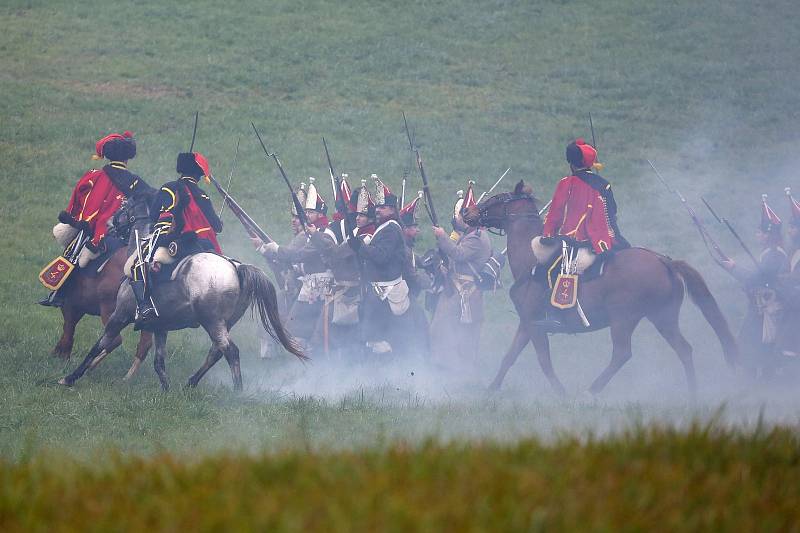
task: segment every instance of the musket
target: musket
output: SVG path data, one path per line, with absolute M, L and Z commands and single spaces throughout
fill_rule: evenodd
M 275 162 L 290 192 L 294 206 L 297 212 L 298 218 L 303 228 L 303 232 L 307 232 L 308 219 L 304 208 L 292 186 L 276 154 L 268 151 L 258 131 L 253 122 L 250 123 L 267 158 L 272 158 Z
M 327 144 L 324 136 L 322 139 L 328 164 L 335 207 L 337 212 L 344 216 L 347 215 L 347 207 L 341 193 L 341 177 L 335 172 Z
M 761 267 L 755 257 L 738 233 L 734 228 L 727 218 L 718 216 L 717 214 L 708 201 L 701 195 L 701 200 L 715 219 L 720 223 L 724 224 L 741 246 L 757 267 Z
M 231 211 L 239 220 L 248 234 L 252 237 L 257 237 L 266 243 L 274 241 L 247 213 L 213 176 L 209 176 L 211 182 L 223 197 L 224 203 L 229 206 Z
M 510 166 L 498 179 L 491 188 L 481 194 L 476 203 L 480 203 L 483 198 L 493 191 L 510 171 Z
M 199 115 L 199 111 L 196 111 L 195 117 L 194 124 L 192 139 L 189 151 L 190 153 L 193 152 L 193 149 L 196 137 Z
M 655 173 L 659 180 L 669 192 L 675 194 L 679 199 L 686 209 L 689 215 L 699 232 L 706 248 L 714 261 L 719 264 L 723 261 L 730 261 L 730 258 L 724 253 L 697 216 L 695 212 L 689 204 L 684 196 L 676 189 L 672 189 L 651 161 L 648 159 L 647 161 Z M 714 253 L 718 254 L 715 257 Z
M 419 150 L 414 146 L 405 115 L 403 111 L 403 116 L 405 128 L 411 151 L 416 155 L 416 160 L 423 183 L 423 189 L 426 199 L 426 203 L 431 221 L 434 226 L 439 226 L 438 221 L 429 186 L 429 184 Z
M 218 216 L 221 219 L 225 208 L 227 204 L 227 199 L 229 196 L 229 192 L 231 187 L 232 179 L 236 166 L 238 158 L 240 139 L 240 137 L 237 137 L 236 149 L 233 163 L 229 177 L 224 198 L 223 204 L 220 209 Z

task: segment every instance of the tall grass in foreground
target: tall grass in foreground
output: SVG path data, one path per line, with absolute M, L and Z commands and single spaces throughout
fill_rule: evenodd
M 604 439 L 583 441 L 564 439 L 550 446 L 533 439 L 514 444 L 392 446 L 384 450 L 325 453 L 288 452 L 258 456 L 224 453 L 182 462 L 168 453 L 144 458 L 109 453 L 105 460 L 91 464 L 42 453 L 16 463 L 0 462 L 0 529 L 7 530 L 309 530 L 484 530 L 489 528 L 508 530 L 698 530 L 791 531 L 800 525 L 800 440 L 796 431 L 783 428 L 746 432 L 696 425 L 684 432 L 668 429 L 640 429 Z

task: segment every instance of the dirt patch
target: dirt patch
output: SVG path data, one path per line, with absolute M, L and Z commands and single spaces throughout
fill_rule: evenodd
M 174 97 L 183 98 L 191 96 L 191 92 L 186 90 L 163 85 L 156 85 L 135 83 L 131 83 L 120 81 L 113 81 L 97 83 L 91 83 L 83 81 L 69 80 L 60 84 L 71 90 L 86 94 L 115 96 L 119 96 L 123 95 L 147 99 L 159 99 L 169 97 Z

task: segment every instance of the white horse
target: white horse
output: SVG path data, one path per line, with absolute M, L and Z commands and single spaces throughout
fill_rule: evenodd
M 266 332 L 302 361 L 307 359 L 299 345 L 284 329 L 279 316 L 275 287 L 264 272 L 255 266 L 237 263 L 213 253 L 200 253 L 189 257 L 175 269 L 171 280 L 157 285 L 153 297 L 160 316 L 145 328 L 154 332 L 155 348 L 154 366 L 163 390 L 168 390 L 169 382 L 165 366 L 167 332 L 181 329 L 203 327 L 212 341 L 212 346 L 203 365 L 189 378 L 187 386 L 194 387 L 210 368 L 224 355 L 232 373 L 234 388 L 241 391 L 242 385 L 238 346 L 230 339 L 230 330 L 249 307 L 253 313 L 258 309 L 261 323 Z M 117 335 L 135 319 L 136 301 L 129 283 L 123 282 L 118 292 L 115 309 L 105 327 L 103 334 L 80 365 L 70 374 L 59 380 L 60 384 L 70 386 L 86 372 L 104 358 Z M 141 361 L 136 359 L 129 375 L 133 373 Z

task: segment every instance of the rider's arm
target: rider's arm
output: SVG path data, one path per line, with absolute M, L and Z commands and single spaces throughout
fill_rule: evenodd
M 156 243 L 156 247 L 161 246 L 168 237 L 166 236 L 174 230 L 176 212 L 179 202 L 179 191 L 168 184 L 164 184 L 159 191 L 153 206 L 158 212 L 158 216 L 153 227 L 153 232 L 157 233 L 158 237 Z
M 552 237 L 557 235 L 564 218 L 566 204 L 569 198 L 569 177 L 564 177 L 558 184 L 553 196 L 551 204 L 545 218 L 542 235 L 544 237 Z
M 586 221 L 586 230 L 591 242 L 593 250 L 596 254 L 601 254 L 611 249 L 613 245 L 613 230 L 611 229 L 608 209 L 605 198 L 598 192 L 594 199 Z

